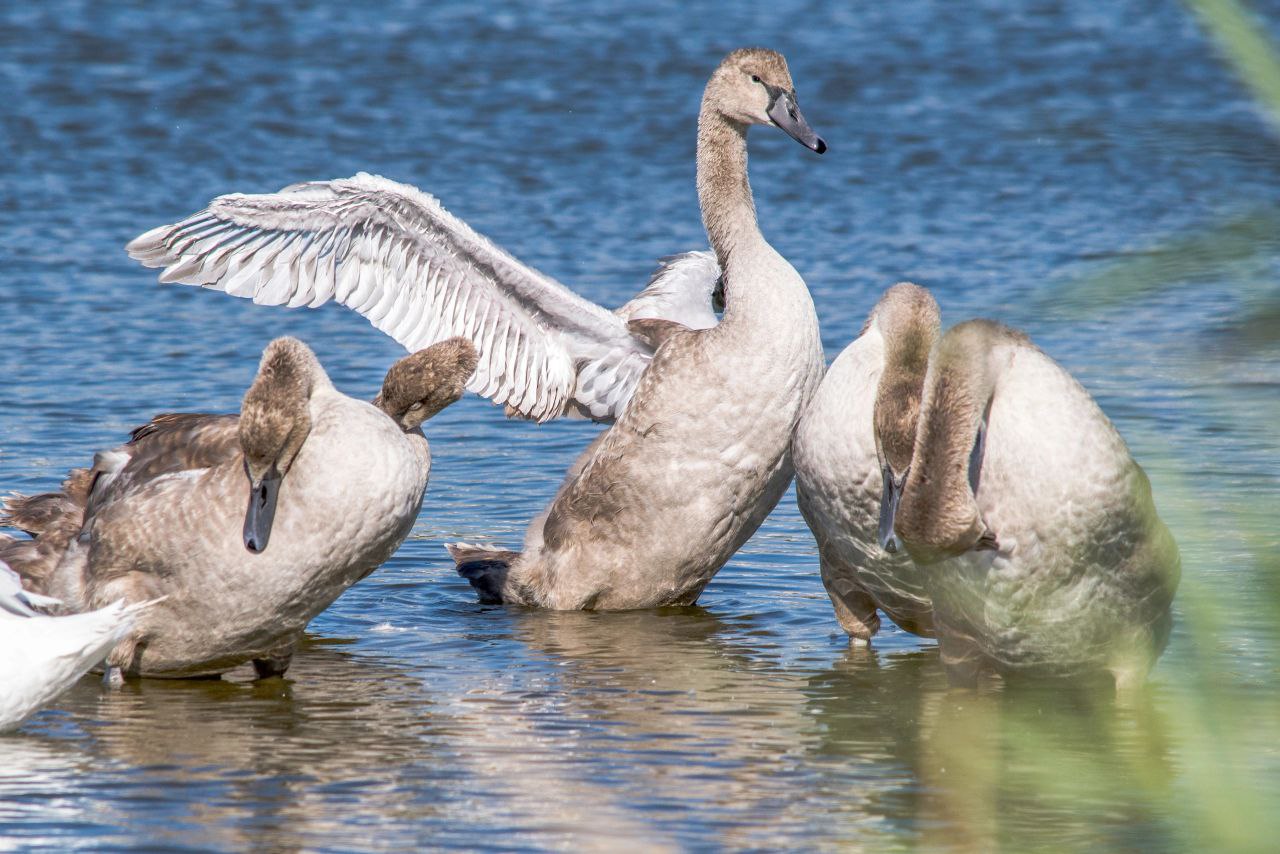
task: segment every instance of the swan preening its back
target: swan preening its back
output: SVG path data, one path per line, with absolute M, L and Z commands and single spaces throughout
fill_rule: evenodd
M 268 345 L 239 415 L 165 414 L 134 431 L 128 444 L 96 455 L 92 469 L 73 472 L 59 493 L 8 499 L 1 522 L 30 532 L 32 539 L 0 537 L 0 552 L 36 591 L 61 599 L 71 611 L 87 611 L 117 600 L 132 602 L 163 599 L 139 617 L 108 658 L 108 665 L 127 675 L 178 677 L 219 673 L 252 659 L 262 675 L 283 671 L 302 628 L 348 587 L 385 561 L 405 538 L 417 517 L 430 469 L 430 452 L 418 425 L 459 396 L 477 360 L 471 343 L 452 338 L 403 359 L 389 371 L 376 407 L 338 393 L 311 350 L 295 339 L 281 338 Z
M 775 506 L 797 467 L 799 504 L 819 543 L 823 579 L 843 627 L 858 641 L 872 638 L 882 611 L 908 631 L 939 638 L 944 658 L 958 675 L 988 665 L 1000 670 L 1110 670 L 1123 685 L 1143 676 L 1164 642 L 1177 570 L 1177 550 L 1155 512 L 1146 479 L 1110 423 L 1079 384 L 1024 337 L 990 322 L 970 322 L 942 334 L 937 304 L 923 287 L 897 284 L 875 306 L 861 335 L 823 376 L 815 310 L 803 280 L 760 234 L 747 173 L 747 128 L 775 125 L 818 154 L 827 148 L 800 114 L 786 61 L 773 51 L 746 48 L 727 55 L 706 84 L 698 119 L 697 192 L 711 251 L 670 259 L 638 297 L 616 311 L 605 310 L 514 259 L 416 188 L 364 173 L 348 179 L 295 184 L 271 195 L 224 195 L 188 219 L 147 232 L 129 244 L 129 255 L 162 271 L 161 281 L 195 284 L 270 305 L 313 306 L 332 300 L 351 307 L 412 351 L 455 335 L 473 342 L 479 361 L 467 387 L 518 415 L 542 421 L 569 414 L 611 423 L 572 466 L 549 508 L 529 525 L 520 552 L 454 543 L 449 550 L 483 601 L 563 609 L 619 609 L 690 603 Z M 275 496 L 291 454 L 298 453 L 295 427 L 281 423 L 267 444 L 278 458 L 243 450 L 254 496 L 243 527 L 246 546 L 266 546 Z
M 898 284 L 880 300 L 861 336 L 835 362 L 796 436 L 798 499 L 822 550 L 823 574 L 841 620 L 853 636 L 868 639 L 874 632 L 877 606 L 910 630 L 936 633 L 952 675 L 967 682 L 981 670 L 1073 674 L 1108 670 L 1122 689 L 1141 682 L 1165 644 L 1179 571 L 1177 546 L 1156 513 L 1147 478 L 1106 416 L 1079 383 L 1021 334 L 988 320 L 968 321 L 939 335 L 937 307 L 924 289 Z M 852 393 L 844 408 L 856 417 L 840 419 L 840 399 Z
M 1109 671 L 1122 691 L 1141 684 L 1167 640 L 1181 565 L 1176 544 L 1157 513 L 1146 476 L 1107 417 L 1080 384 L 1022 334 L 992 321 L 974 320 L 952 327 L 935 345 L 925 382 L 911 468 L 893 525 L 915 563 L 926 566 L 944 662 L 964 679 L 986 665 L 1002 672 L 1032 671 L 1072 676 L 1098 670 Z
M 571 412 L 616 423 L 576 464 L 548 512 L 531 526 L 520 558 L 466 570 L 484 597 L 554 608 L 629 608 L 693 601 L 712 576 L 760 524 L 791 481 L 790 435 L 823 370 L 816 315 L 804 282 L 760 234 L 747 176 L 746 130 L 751 124 L 774 125 L 819 154 L 827 147 L 801 116 L 785 59 L 771 50 L 733 51 L 716 69 L 706 87 L 698 123 L 697 186 L 703 219 L 722 278 L 727 309 L 718 325 L 709 307 L 715 268 L 706 257 L 690 256 L 669 266 L 637 300 L 611 313 L 522 264 L 465 225 L 424 192 L 374 176 L 293 185 L 274 195 L 222 197 L 186 221 L 148 231 L 128 245 L 129 254 L 149 266 L 165 267 L 161 281 L 197 284 L 269 304 L 318 305 L 332 298 L 356 310 L 411 350 L 455 334 L 474 341 L 480 361 L 469 388 L 523 416 L 543 420 Z

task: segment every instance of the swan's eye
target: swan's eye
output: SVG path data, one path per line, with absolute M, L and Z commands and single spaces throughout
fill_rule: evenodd
M 424 406 L 423 402 L 420 401 L 413 404 L 409 407 L 409 411 L 416 411 L 421 410 Z
M 752 82 L 757 83 L 762 83 L 761 78 L 757 75 L 753 74 L 751 77 Z

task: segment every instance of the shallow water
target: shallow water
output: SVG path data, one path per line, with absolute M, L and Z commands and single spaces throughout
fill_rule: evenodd
M 286 681 L 141 682 L 110 693 L 90 678 L 0 744 L 0 847 L 226 848 L 605 847 L 625 841 L 657 848 L 1247 848 L 1274 837 L 1280 782 L 1276 542 L 1278 358 L 1273 315 L 1251 313 L 1275 304 L 1280 263 L 1280 143 L 1182 7 L 1165 1 L 849 4 L 778 0 L 711 9 L 675 3 L 542 3 L 537 10 L 385 1 L 307 9 L 221 2 L 124 10 L 92 3 L 7 4 L 0 13 L 0 147 L 7 161 L 0 197 L 0 488 L 44 490 L 159 410 L 234 410 L 267 340 L 287 332 L 307 339 L 342 389 L 370 397 L 399 348 L 345 309 L 271 310 L 196 289 L 162 286 L 122 254 L 129 237 L 197 209 L 215 195 L 369 170 L 417 184 L 523 259 L 610 307 L 628 299 L 660 255 L 704 245 L 693 189 L 693 136 L 701 85 L 723 52 L 762 42 L 787 54 L 806 115 L 832 147 L 822 159 L 763 129 L 752 133 L 752 179 L 764 232 L 807 279 L 817 304 L 829 357 L 851 340 L 881 289 L 904 277 L 934 288 L 949 323 L 981 313 L 1020 327 L 1085 382 L 1130 442 L 1183 549 L 1184 583 L 1173 641 L 1140 704 L 1118 709 L 1108 695 L 1043 684 L 950 693 L 931 645 L 888 627 L 873 653 L 849 649 L 818 580 L 814 545 L 790 495 L 693 608 L 622 614 L 549 614 L 479 608 L 440 544 L 488 538 L 513 546 L 596 426 L 508 423 L 486 402 L 470 397 L 427 425 L 437 461 L 418 526 L 397 556 L 318 618 Z M 1153 290 L 1116 303 L 1116 290 L 1144 277 Z M 1256 3 L 1278 35 L 1280 8 Z

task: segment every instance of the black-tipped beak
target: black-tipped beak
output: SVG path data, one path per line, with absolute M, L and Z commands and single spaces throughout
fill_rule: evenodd
M 798 108 L 793 94 L 779 89 L 771 92 L 773 99 L 766 113 L 773 123 L 798 142 L 817 153 L 822 155 L 827 149 L 826 142 L 812 130 Z
M 250 477 L 250 492 L 243 533 L 245 547 L 252 553 L 262 553 L 266 548 L 270 537 L 282 475 L 273 466 L 260 481 L 256 482 Z
M 902 543 L 894 531 L 894 521 L 909 469 L 903 475 L 901 479 L 895 481 L 891 468 L 887 464 L 882 467 L 883 486 L 879 522 L 879 543 L 887 553 L 894 554 L 902 551 Z

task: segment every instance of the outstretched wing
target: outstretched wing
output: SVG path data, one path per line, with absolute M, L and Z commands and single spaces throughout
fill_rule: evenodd
M 629 334 L 624 318 L 576 295 L 557 282 L 524 265 L 445 210 L 436 199 L 410 186 L 363 172 L 350 179 L 298 184 L 269 195 L 232 194 L 216 198 L 206 209 L 178 223 L 153 229 L 130 242 L 126 251 L 146 266 L 164 268 L 160 281 L 202 285 L 264 304 L 314 307 L 332 299 L 357 311 L 412 352 L 455 335 L 473 341 L 481 359 L 467 388 L 526 417 L 544 421 L 570 412 L 608 421 L 620 414 L 653 352 L 648 343 Z

